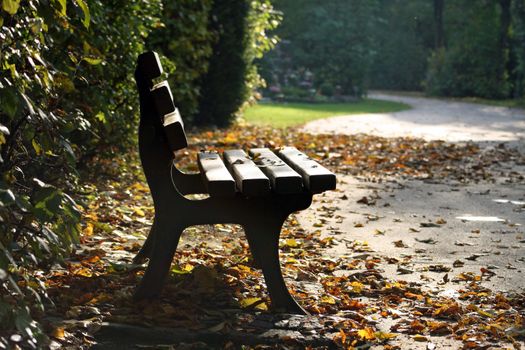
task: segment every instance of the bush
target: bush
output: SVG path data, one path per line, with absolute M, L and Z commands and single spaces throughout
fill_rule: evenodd
M 474 96 L 488 98 L 504 98 L 509 96 L 511 86 L 505 67 L 508 53 L 500 47 L 498 4 L 491 2 L 481 2 L 468 7 L 459 17 L 462 21 L 456 28 L 456 33 L 451 33 L 448 47 L 432 54 L 429 64 L 429 69 L 426 84 L 426 90 L 429 94 L 445 96 Z
M 330 83 L 324 82 L 326 83 L 322 83 L 319 88 L 320 93 L 324 96 L 331 97 L 334 95 L 335 90 L 334 86 Z
M 210 59 L 208 71 L 203 78 L 198 113 L 195 117 L 194 121 L 196 125 L 210 125 L 225 126 L 231 123 L 242 106 L 249 101 L 257 88 L 265 83 L 259 76 L 253 60 L 262 57 L 263 53 L 271 49 L 276 44 L 276 39 L 266 35 L 266 31 L 277 26 L 280 18 L 274 13 L 269 0 L 215 0 L 210 14 L 210 30 L 217 33 L 218 38 L 213 47 L 213 53 Z
M 282 93 L 284 97 L 285 100 L 304 100 L 308 99 L 312 97 L 312 93 L 307 90 L 300 88 L 291 86 L 287 86 L 282 88 Z
M 79 207 L 68 194 L 78 183 L 78 169 L 89 155 L 113 152 L 119 145 L 123 150 L 133 143 L 137 118 L 135 85 L 132 78 L 136 57 L 143 49 L 143 38 L 158 22 L 160 3 L 156 2 L 85 0 L 64 1 L 58 0 L 29 0 L 25 1 L 3 0 L 0 15 L 0 139 L 0 254 L 0 348 L 5 341 L 4 335 L 15 330 L 25 337 L 25 345 L 33 347 L 44 339 L 32 317 L 42 311 L 45 303 L 44 285 L 30 275 L 30 270 L 37 268 L 45 269 L 68 253 L 78 240 L 80 215 Z
M 211 30 L 218 33 L 218 40 L 213 46 L 213 52 L 209 64 L 209 68 L 203 80 L 202 93 L 199 104 L 199 112 L 194 121 L 198 125 L 215 125 L 224 126 L 229 124 L 232 118 L 244 101 L 246 93 L 245 76 L 250 63 L 245 58 L 244 53 L 247 49 L 248 42 L 246 38 L 248 30 L 247 25 L 247 18 L 250 10 L 248 1 L 228 0 L 214 0 L 211 12 Z
M 168 59 L 163 61 L 163 66 L 169 75 L 170 86 L 176 103 L 185 121 L 191 121 L 192 117 L 199 111 L 199 97 L 201 93 L 201 82 L 209 67 L 209 61 L 212 54 L 212 45 L 217 41 L 218 33 L 214 30 L 210 30 L 208 22 L 211 17 L 212 0 L 182 0 L 180 1 L 164 1 L 163 14 L 162 14 L 164 26 L 150 35 L 147 42 L 148 47 L 163 54 Z

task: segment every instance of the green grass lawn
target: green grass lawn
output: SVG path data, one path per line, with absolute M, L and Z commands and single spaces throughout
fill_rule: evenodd
M 263 103 L 250 107 L 245 111 L 244 116 L 248 123 L 263 125 L 271 125 L 277 127 L 287 127 L 300 125 L 312 120 L 334 116 L 369 113 L 379 113 L 399 111 L 409 109 L 408 105 L 402 103 L 370 99 L 365 99 L 361 101 L 349 103 L 320 103 L 316 104 L 302 103 Z
M 482 104 L 505 107 L 512 108 L 518 108 L 525 109 L 525 98 L 517 99 L 489 99 L 478 97 L 451 97 L 429 96 L 422 92 L 418 91 L 407 91 L 385 90 L 376 90 L 376 92 L 388 95 L 402 96 L 415 97 L 420 97 L 425 98 L 425 97 L 444 100 L 463 102 Z

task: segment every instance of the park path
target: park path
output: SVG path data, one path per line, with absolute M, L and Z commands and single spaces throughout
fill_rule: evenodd
M 334 258 L 348 253 L 347 243 L 356 240 L 367 242 L 375 252 L 401 261 L 411 256 L 410 263 L 401 269 L 395 265 L 381 266 L 388 278 L 419 282 L 423 272 L 427 286 L 444 291 L 458 289 L 459 283 L 442 283 L 443 276 L 448 273 L 452 279 L 462 272 L 478 273 L 482 269 L 490 269 L 495 275 L 483 281 L 484 286 L 494 290 L 506 291 L 517 290 L 525 291 L 525 282 L 522 277 L 525 270 L 525 183 L 525 110 L 429 98 L 400 96 L 372 93 L 369 98 L 402 102 L 412 106 L 410 110 L 380 114 L 365 114 L 334 117 L 312 121 L 301 128 L 307 133 L 366 134 L 385 137 L 418 137 L 428 140 L 441 140 L 449 142 L 473 141 L 481 145 L 481 153 L 516 152 L 510 163 L 495 161 L 483 165 L 491 176 L 485 181 L 472 173 L 472 178 L 461 181 L 446 177 L 435 177 L 431 179 L 416 179 L 408 177 L 385 178 L 380 181 L 364 176 L 338 175 L 338 190 L 314 199 L 313 209 L 298 213 L 298 220 L 305 229 L 315 230 L 314 224 L 319 221 L 318 210 L 331 205 L 338 209 L 339 220 L 327 221 L 326 226 L 335 229 L 329 233 L 341 242 L 333 251 Z
M 451 142 L 468 141 L 525 141 L 525 110 L 519 109 L 421 97 L 413 97 L 376 93 L 370 93 L 368 98 L 400 102 L 410 105 L 411 109 L 399 112 L 340 116 L 317 120 L 307 123 L 302 130 L 309 133 L 328 133 L 351 134 L 363 133 L 386 137 L 418 137 L 428 140 L 442 140 Z

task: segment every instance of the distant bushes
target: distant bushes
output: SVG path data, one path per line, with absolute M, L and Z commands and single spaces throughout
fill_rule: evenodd
M 448 35 L 449 40 L 447 47 L 435 51 L 430 59 L 426 87 L 427 92 L 433 95 L 446 96 L 475 96 L 487 98 L 506 98 L 510 97 L 512 83 L 506 66 L 509 53 L 507 49 L 501 47 L 499 8 L 497 4 L 485 2 L 487 3 L 472 4 L 462 9 L 461 15 L 452 13 L 456 21 L 454 26 L 455 32 Z
M 332 85 L 334 95 L 337 87 L 339 95 L 359 98 L 365 94 L 368 84 L 367 78 L 374 51 L 372 32 L 378 12 L 378 1 L 365 0 L 346 1 L 346 0 L 300 2 L 292 0 L 280 0 L 275 2 L 276 8 L 283 12 L 283 22 L 276 32 L 283 40 L 278 49 L 266 56 L 262 63 L 264 75 L 269 84 L 270 90 L 272 86 L 283 89 L 293 87 L 308 91 L 313 89 L 315 96 L 328 97 L 320 93 L 321 84 L 325 86 L 325 93 L 327 84 Z

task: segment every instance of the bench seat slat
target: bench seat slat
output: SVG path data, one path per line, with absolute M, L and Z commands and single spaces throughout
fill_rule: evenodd
M 242 150 L 228 150 L 224 152 L 224 160 L 228 168 L 234 177 L 238 188 L 241 193 L 248 196 L 260 196 L 267 195 L 270 191 L 270 181 L 254 162 L 250 160 L 247 154 Z
M 313 193 L 320 193 L 329 190 L 334 190 L 336 187 L 336 175 L 303 153 L 298 151 L 295 147 L 284 147 L 277 153 L 280 157 L 303 177 L 306 188 Z
M 212 196 L 233 196 L 236 192 L 234 179 L 228 171 L 218 153 L 210 152 L 201 152 L 198 156 L 198 164 L 204 180 L 208 193 Z
M 302 192 L 303 184 L 301 176 L 276 155 L 270 150 L 266 148 L 257 148 L 249 150 L 249 153 L 255 163 L 270 180 L 271 186 L 274 192 L 281 194 L 294 193 Z

